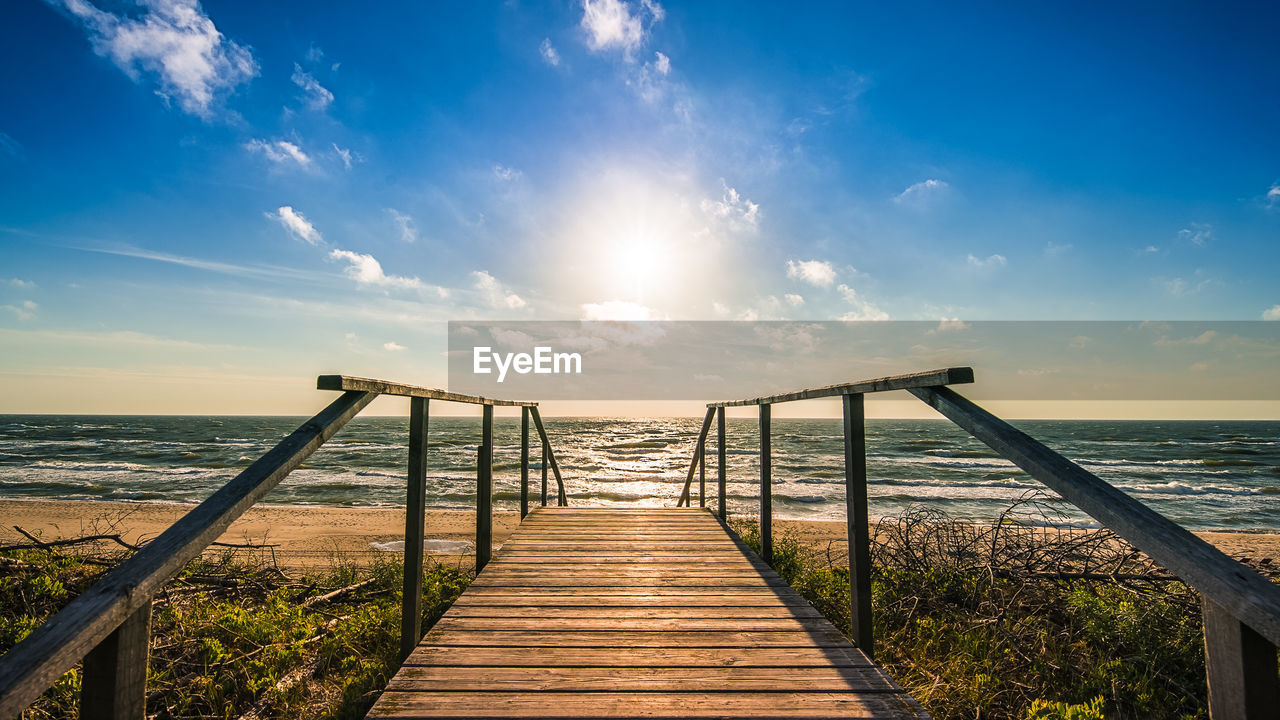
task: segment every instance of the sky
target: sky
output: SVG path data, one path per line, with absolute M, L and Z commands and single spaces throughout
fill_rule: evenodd
M 1184 3 L 1107 5 L 872 3 L 804 4 L 592 0 L 554 3 L 374 3 L 15 0 L 0 7 L 0 378 L 0 412 L 309 413 L 326 403 L 313 378 L 331 372 L 444 386 L 447 321 L 618 319 L 709 320 L 1280 320 L 1280 9 L 1266 4 Z

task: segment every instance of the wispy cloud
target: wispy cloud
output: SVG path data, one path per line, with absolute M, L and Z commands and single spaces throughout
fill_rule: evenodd
M 221 96 L 257 75 L 258 67 L 249 49 L 225 38 L 196 0 L 137 0 L 142 12 L 118 15 L 100 9 L 86 0 L 47 0 L 63 8 L 82 23 L 90 36 L 95 52 L 110 59 L 136 83 L 145 75 L 157 77 L 159 84 L 158 94 L 167 101 L 175 100 L 184 111 L 206 119 L 212 116 L 215 103 Z
M 353 166 L 353 162 L 357 162 L 362 160 L 360 156 L 354 153 L 349 149 L 339 147 L 336 143 L 332 143 L 333 149 L 343 163 L 346 170 L 350 170 Z
M 323 237 L 310 221 L 290 206 L 282 206 L 274 213 L 266 213 L 267 217 L 276 220 L 295 237 L 317 247 L 323 243 Z
M 399 230 L 401 240 L 407 243 L 412 243 L 416 241 L 418 237 L 417 230 L 412 217 L 406 214 L 403 214 L 392 208 L 387 208 L 386 211 L 391 217 Z
M 788 305 L 795 307 L 799 307 L 803 305 L 805 301 L 802 295 L 791 293 L 786 293 L 784 298 Z
M 493 165 L 493 173 L 496 178 L 502 181 L 507 182 L 513 181 L 522 177 L 522 172 L 517 169 L 499 164 Z
M 1261 318 L 1264 320 L 1271 321 L 1280 321 L 1280 304 L 1277 304 L 1263 311 Z
M 1190 227 L 1179 230 L 1178 239 L 1189 242 L 1199 247 L 1205 247 L 1214 239 L 1213 228 L 1211 224 L 1205 223 L 1192 222 Z
M 548 38 L 544 38 L 539 47 L 539 51 L 542 58 L 548 65 L 555 67 L 559 66 L 561 61 L 559 53 Z
M 752 230 L 756 229 L 759 218 L 759 205 L 746 199 L 734 188 L 729 186 L 725 180 L 721 177 L 722 195 L 719 201 L 708 198 L 702 200 L 700 206 L 703 212 L 715 219 L 727 222 L 731 229 L 738 230 L 748 229 Z
M 593 51 L 620 49 L 629 62 L 632 58 L 632 53 L 645 43 L 651 25 L 662 20 L 666 12 L 658 3 L 651 0 L 641 0 L 638 8 L 624 0 L 583 0 L 583 15 L 580 25 L 586 32 L 586 45 Z
M 789 259 L 786 264 L 788 278 L 801 280 L 818 287 L 830 287 L 835 281 L 836 273 L 830 262 L 817 260 L 798 261 Z
M 12 312 L 18 321 L 26 321 L 34 318 L 35 311 L 38 309 L 38 304 L 30 300 L 26 300 L 14 305 L 7 304 L 0 307 L 0 310 Z
M 408 277 L 386 274 L 379 261 L 369 254 L 362 254 L 346 250 L 334 249 L 329 254 L 330 259 L 344 261 L 349 265 L 344 269 L 346 275 L 361 285 L 369 285 L 389 288 L 412 289 L 422 289 L 426 287 L 421 280 L 415 277 Z
M 8 284 L 12 287 L 23 289 L 32 289 L 36 287 L 36 283 L 32 281 L 24 280 L 20 278 L 15 277 L 8 279 Z
M 475 289 L 479 291 L 489 305 L 495 308 L 520 309 L 527 306 L 527 302 L 517 294 L 508 290 L 489 272 L 481 270 L 472 273 Z
M 1073 248 L 1073 244 L 1069 243 L 1058 244 L 1051 241 L 1047 241 L 1044 250 L 1044 255 L 1050 257 L 1058 257 L 1068 252 Z
M 310 74 L 304 71 L 300 65 L 295 62 L 294 71 L 291 77 L 293 83 L 304 91 L 304 99 L 308 107 L 317 111 L 323 111 L 334 101 L 334 94 L 324 87 Z
M 836 288 L 844 301 L 853 307 L 852 311 L 847 312 L 839 318 L 844 321 L 883 321 L 889 319 L 889 315 L 878 307 L 860 297 L 856 290 L 850 286 L 842 283 Z
M 297 145 L 285 140 L 268 141 L 260 139 L 252 139 L 243 146 L 251 152 L 261 154 L 277 166 L 296 166 L 303 169 L 312 169 L 314 160 Z
M 1270 187 L 1265 196 L 1267 207 L 1272 208 L 1280 207 L 1280 183 L 1276 183 Z
M 21 144 L 9 135 L 0 131 L 0 153 L 16 157 L 21 153 Z
M 980 258 L 970 253 L 967 256 L 967 264 L 973 267 L 984 269 L 992 269 L 1007 266 L 1007 260 L 1003 255 L 997 254 L 990 255 L 985 258 Z
M 266 265 L 241 265 L 174 255 L 126 246 L 107 248 L 81 247 L 75 249 L 91 252 L 150 260 L 239 277 L 249 277 L 274 280 L 285 279 L 316 281 L 324 277 L 316 273 L 285 267 Z
M 106 331 L 26 330 L 0 329 L 0 337 L 10 341 L 38 341 L 72 343 L 97 346 L 136 348 L 141 347 L 205 352 L 211 350 L 245 350 L 242 346 L 202 343 L 185 340 L 161 337 L 135 331 Z
M 893 198 L 894 203 L 904 206 L 920 209 L 926 206 L 935 199 L 946 193 L 950 186 L 947 182 L 937 179 L 927 179 L 910 186 Z
M 383 349 L 389 352 L 397 352 L 402 351 L 406 349 L 406 347 L 397 343 L 392 341 L 393 342 L 387 342 L 383 344 Z

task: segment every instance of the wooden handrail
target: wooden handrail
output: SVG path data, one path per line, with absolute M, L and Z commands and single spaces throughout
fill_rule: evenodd
M 908 389 L 916 387 L 922 387 L 972 383 L 974 379 L 973 370 L 969 367 L 957 367 L 893 376 L 844 384 L 839 384 L 801 390 L 775 395 L 739 400 L 708 403 L 708 408 L 761 405 L 837 396 Z
M 696 443 L 694 456 L 687 473 L 686 479 L 677 507 L 682 507 L 690 504 L 691 485 L 695 472 L 700 465 L 705 462 L 705 443 L 716 409 L 708 406 Z
M 469 404 L 504 406 L 537 407 L 537 402 L 495 399 L 479 396 L 454 393 L 439 389 L 404 384 L 365 378 L 341 375 L 324 375 L 317 378 L 317 389 L 324 390 L 351 391 L 364 391 L 378 394 L 424 398 Z
M 551 469 L 556 480 L 558 493 L 558 506 L 567 506 L 567 497 L 561 473 L 536 404 L 533 404 L 530 409 L 536 428 L 542 442 L 546 457 L 550 462 Z M 545 492 L 545 473 L 544 475 L 544 494 Z

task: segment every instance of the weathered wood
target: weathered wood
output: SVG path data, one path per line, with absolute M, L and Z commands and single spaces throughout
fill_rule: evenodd
M 1280 713 L 1280 680 L 1277 676 L 1276 646 L 1237 619 L 1230 613 L 1210 600 L 1202 598 L 1202 604 L 1210 717 L 1216 720 L 1227 718 L 1249 720 L 1277 717 Z
M 470 404 L 509 406 L 536 407 L 537 402 L 495 399 L 479 396 L 460 394 L 437 389 L 373 379 L 340 375 L 324 375 L 317 378 L 317 389 L 326 390 L 372 392 L 376 394 L 415 397 Z
M 521 407 L 521 455 L 520 510 L 522 520 L 528 515 L 529 511 L 529 408 Z
M 565 489 L 562 476 L 537 406 L 535 405 L 530 408 L 537 431 L 544 444 L 544 468 L 547 461 L 550 462 L 552 472 L 556 480 L 557 486 L 557 504 L 562 507 L 568 505 Z M 544 487 L 545 485 L 545 469 L 544 471 Z M 545 501 L 545 488 L 544 490 L 544 505 Z
M 550 446 L 548 441 L 543 437 L 541 443 L 541 506 L 545 508 L 547 506 L 548 490 L 548 458 L 550 454 Z
M 681 494 L 677 503 L 677 507 L 688 507 L 690 503 L 691 484 L 696 470 L 702 458 L 702 452 L 713 415 L 714 409 L 707 409 L 695 445 L 695 449 Z
M 477 647 L 461 650 L 455 647 L 423 645 L 417 648 L 406 662 L 405 666 L 522 667 L 576 667 L 609 668 L 621 674 L 631 668 L 680 668 L 693 669 L 726 667 L 767 668 L 775 671 L 802 668 L 820 668 L 866 667 L 872 664 L 854 648 L 827 648 L 815 653 L 813 648 L 701 648 L 695 647 L 629 648 L 620 653 L 617 648 Z
M 771 528 L 772 524 L 771 439 L 771 405 L 762 403 L 759 408 L 760 460 L 760 497 L 759 530 L 761 551 L 760 556 L 767 562 L 772 562 L 773 553 Z
M 698 459 L 699 473 L 699 493 L 700 507 L 705 509 L 706 505 L 706 445 L 705 436 L 699 444 L 698 449 L 699 461 Z
M 493 406 L 485 404 L 482 413 L 482 439 L 478 452 L 477 481 L 476 548 L 476 571 L 480 572 L 490 560 L 492 552 L 492 454 L 493 432 Z
M 1274 644 L 1280 645 L 1280 587 L 1130 496 L 1018 430 L 948 388 L 916 388 L 912 393 L 1048 487 L 1146 554 Z
M 152 541 L 105 576 L 0 658 L 0 717 L 14 717 L 38 697 L 49 685 L 143 606 L 150 604 L 152 595 L 217 538 L 237 519 L 375 398 L 373 393 L 349 390 Z
M 83 660 L 80 720 L 141 720 L 146 717 L 146 684 L 148 668 L 152 606 L 149 600 L 85 656 Z
M 386 689 L 392 691 L 490 692 L 507 690 L 545 692 L 654 692 L 677 693 L 713 692 L 772 692 L 778 683 L 778 670 L 773 668 L 714 667 L 691 674 L 687 668 L 636 668 L 622 676 L 612 668 L 538 668 L 539 678 L 531 682 L 531 669 L 526 667 L 494 668 L 479 674 L 474 668 L 441 666 L 413 666 L 396 675 Z M 895 693 L 900 691 L 878 667 L 816 667 L 802 672 L 793 672 L 787 688 L 792 691 L 822 692 Z
M 900 694 L 890 693 L 763 692 L 719 693 L 605 693 L 531 692 L 522 690 L 517 692 L 466 693 L 389 691 L 382 695 L 367 717 L 529 718 L 538 716 L 564 718 L 630 718 L 649 717 L 672 718 L 732 718 L 736 717 L 855 718 L 927 717 L 919 707 Z
M 718 503 L 717 517 L 722 521 L 727 520 L 727 509 L 726 502 L 727 496 L 726 429 L 725 408 L 721 407 L 717 409 L 717 437 Z
M 970 383 L 974 381 L 973 370 L 968 367 L 957 367 L 827 386 L 756 398 L 709 403 L 708 407 L 718 408 L 723 407 L 761 405 L 853 394 L 859 394 L 925 387 Z
M 413 396 L 410 400 L 410 415 L 404 547 L 404 565 L 400 651 L 401 660 L 409 655 L 421 637 L 423 574 L 423 554 L 425 535 L 425 521 L 427 458 L 430 399 Z
M 870 568 L 870 546 L 868 516 L 864 399 L 862 395 L 844 395 L 843 400 L 843 424 L 844 434 L 847 538 L 849 550 L 849 566 L 851 613 L 851 635 L 856 645 L 870 657 L 874 657 L 873 643 Z

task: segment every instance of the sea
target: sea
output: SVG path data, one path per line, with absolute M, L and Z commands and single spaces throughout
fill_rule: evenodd
M 305 417 L 0 415 L 0 497 L 189 503 L 202 501 L 304 421 Z M 1280 531 L 1280 421 L 1017 421 L 1014 425 L 1180 524 L 1195 530 Z M 872 519 L 925 509 L 976 522 L 996 521 L 1013 504 L 1040 496 L 1042 485 L 946 420 L 867 420 L 867 465 Z M 701 418 L 546 418 L 546 424 L 572 506 L 674 505 L 685 480 Z M 265 498 L 267 504 L 354 507 L 392 507 L 404 504 L 408 422 L 404 417 L 357 417 Z M 772 429 L 773 511 L 781 519 L 843 520 L 843 435 L 839 419 L 774 419 Z M 431 417 L 429 429 L 428 505 L 437 508 L 474 508 L 479 418 Z M 751 515 L 758 511 L 759 438 L 755 419 L 729 419 L 727 425 L 727 501 L 732 515 Z M 494 500 L 497 510 L 515 510 L 519 501 L 519 418 L 495 419 Z M 1050 503 L 1038 521 L 1051 525 L 1094 527 L 1092 520 L 1066 504 Z M 707 476 L 707 504 L 714 503 L 716 482 L 713 429 Z M 535 438 L 531 482 L 535 504 L 541 475 Z M 694 477 L 694 504 L 698 502 L 698 479 Z

